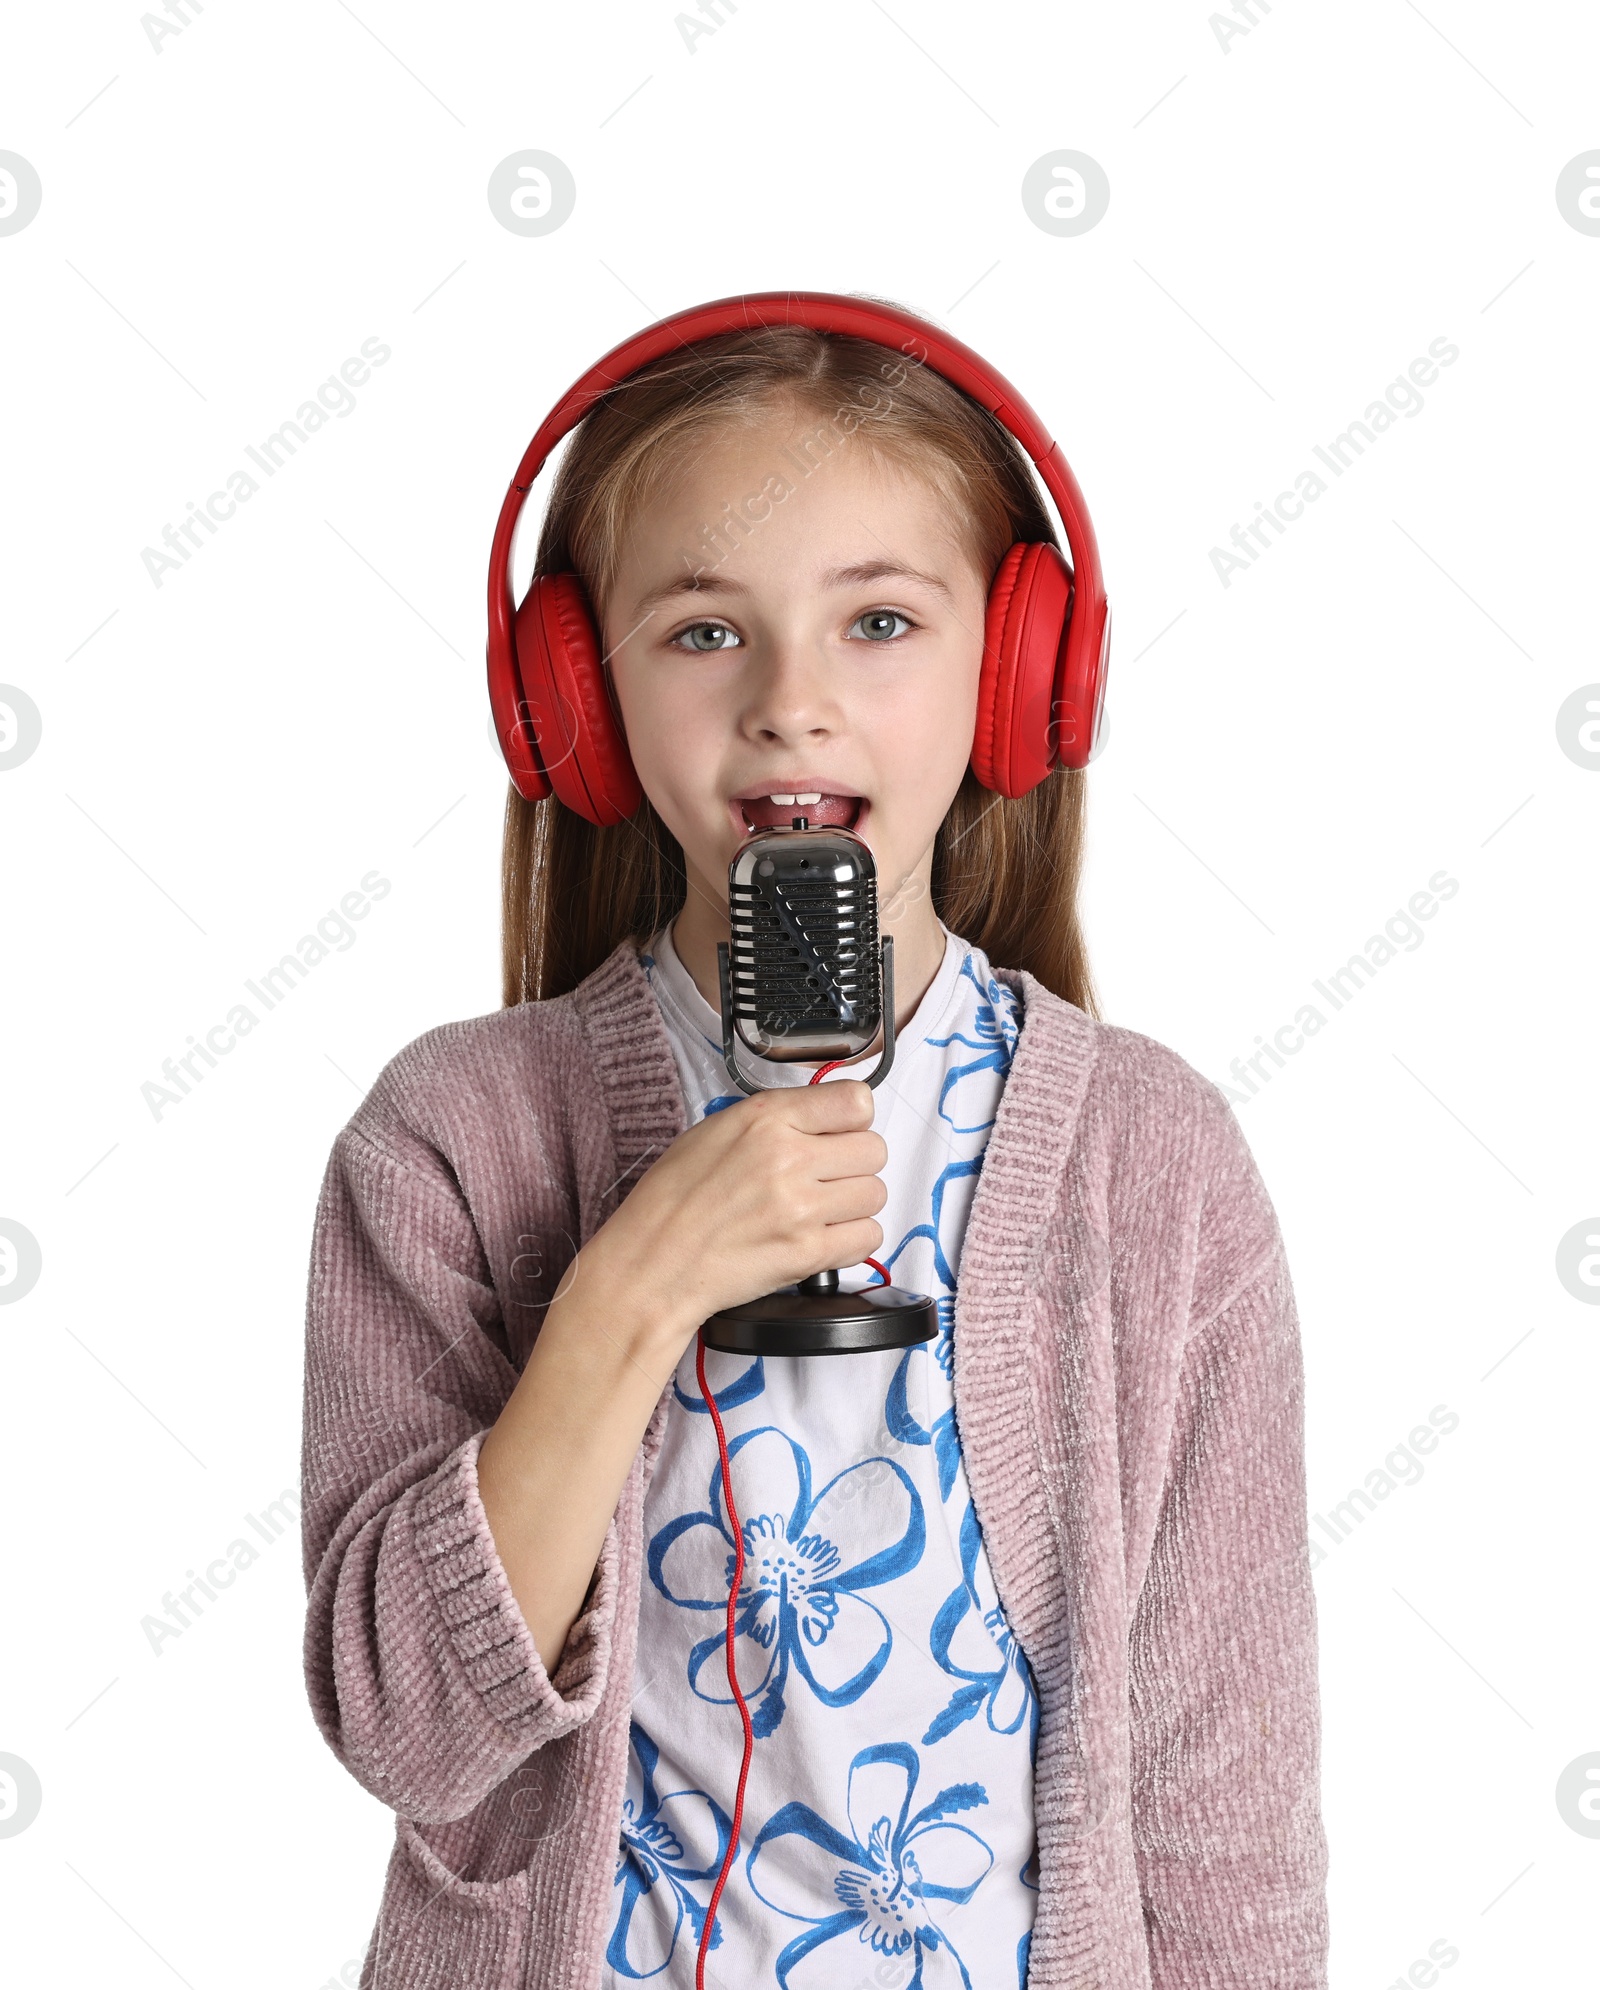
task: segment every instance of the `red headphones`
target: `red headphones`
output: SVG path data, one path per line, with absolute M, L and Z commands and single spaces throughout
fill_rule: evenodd
M 509 568 L 513 533 L 532 483 L 553 449 L 597 400 L 627 377 L 665 353 L 722 332 L 794 324 L 889 345 L 911 363 L 927 365 L 993 413 L 1027 451 L 1062 516 L 1073 567 L 1048 542 L 1013 544 L 994 575 L 987 602 L 983 658 L 971 766 L 982 785 L 1012 799 L 1028 793 L 1057 765 L 1081 769 L 1091 758 L 1101 724 L 1111 622 L 1094 533 L 1078 484 L 1061 450 L 1020 394 L 973 350 L 911 314 L 837 293 L 779 291 L 718 300 L 668 317 L 615 347 L 568 390 L 530 442 L 501 508 L 492 548 L 488 592 L 488 680 L 495 725 L 512 779 L 520 795 L 533 801 L 554 792 L 565 805 L 596 824 L 618 823 L 637 810 L 642 793 L 603 670 L 597 623 L 578 576 L 570 573 L 536 576 L 520 608 L 513 607 Z

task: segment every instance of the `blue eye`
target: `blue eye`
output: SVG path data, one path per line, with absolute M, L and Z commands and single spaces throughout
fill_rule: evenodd
M 893 639 L 904 633 L 913 626 L 909 618 L 898 611 L 886 610 L 864 611 L 852 626 L 870 625 L 864 630 L 868 641 L 880 642 Z M 904 629 L 883 626 L 895 622 L 903 623 Z
M 741 638 L 725 625 L 709 622 L 701 622 L 689 626 L 672 639 L 672 646 L 682 646 L 686 639 L 696 639 L 702 637 L 715 638 L 709 641 L 691 640 L 687 646 L 700 653 L 714 653 L 739 645 Z

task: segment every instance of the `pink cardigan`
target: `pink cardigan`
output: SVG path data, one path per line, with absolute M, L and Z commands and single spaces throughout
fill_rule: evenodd
M 1028 1986 L 1046 1990 L 1325 1990 L 1327 1850 L 1319 1810 L 1319 1697 L 1303 1459 L 1302 1364 L 1295 1304 L 1277 1220 L 1235 1116 L 1219 1090 L 1159 1042 L 1091 1019 L 1026 975 L 1007 974 L 1026 1019 L 964 1238 L 953 1381 L 965 1465 L 1001 1601 L 1031 1664 L 1042 1702 L 1035 1789 L 1040 1885 Z M 594 1990 L 610 1925 L 634 1672 L 643 1500 L 672 1393 L 663 1392 L 608 1530 L 596 1578 L 554 1675 L 548 1677 L 511 1594 L 478 1498 L 475 1462 L 570 1258 L 684 1123 L 670 1046 L 634 949 L 621 947 L 570 996 L 442 1025 L 401 1050 L 335 1142 L 317 1206 L 309 1282 L 303 1478 L 307 1681 L 317 1722 L 342 1763 L 397 1816 L 397 1838 L 362 1990 Z

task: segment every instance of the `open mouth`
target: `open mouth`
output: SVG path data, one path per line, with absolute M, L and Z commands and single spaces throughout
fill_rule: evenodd
M 797 819 L 804 818 L 809 826 L 854 828 L 863 808 L 863 797 L 810 790 L 793 792 L 780 791 L 763 796 L 738 798 L 737 804 L 747 830 L 756 831 L 792 827 Z

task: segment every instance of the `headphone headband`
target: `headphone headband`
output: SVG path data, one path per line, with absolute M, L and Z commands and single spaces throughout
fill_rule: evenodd
M 1060 513 L 1072 559 L 1075 620 L 1098 629 L 1105 617 L 1105 595 L 1097 544 L 1083 497 L 1067 460 L 1032 408 L 999 372 L 968 346 L 911 313 L 841 294 L 803 291 L 772 291 L 716 300 L 672 315 L 619 343 L 572 385 L 534 434 L 503 501 L 492 548 L 488 589 L 489 660 L 510 659 L 514 650 L 510 558 L 513 533 L 533 482 L 556 445 L 607 392 L 663 354 L 727 331 L 791 324 L 889 345 L 915 363 L 928 365 L 994 415 L 1027 452 Z

